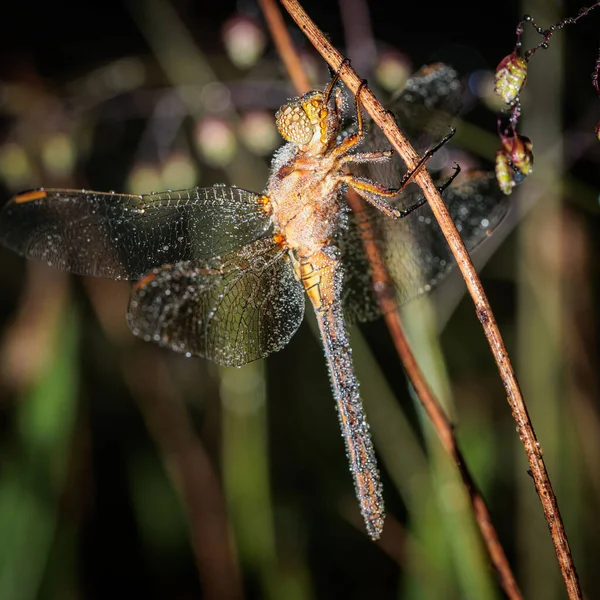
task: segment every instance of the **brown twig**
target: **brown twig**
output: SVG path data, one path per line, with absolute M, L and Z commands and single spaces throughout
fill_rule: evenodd
M 349 190 L 347 199 L 360 224 L 361 235 L 367 256 L 373 271 L 373 283 L 389 329 L 398 353 L 416 392 L 441 440 L 444 447 L 454 460 L 457 466 L 471 502 L 475 518 L 492 563 L 497 570 L 500 582 L 508 597 L 514 600 L 522 598 L 520 591 L 494 527 L 485 502 L 474 481 L 463 458 L 454 435 L 451 424 L 426 382 L 404 334 L 394 298 L 393 285 L 373 237 L 367 229 L 369 225 L 367 220 L 360 218 L 365 215 L 364 204 L 357 194 Z M 282 19 L 269 18 L 268 21 L 277 49 L 282 42 L 288 50 L 292 46 L 291 41 Z M 261 0 L 261 6 L 268 9 L 271 15 L 275 13 L 280 14 L 273 0 Z M 296 74 L 294 81 L 303 80 Z M 302 88 L 297 88 L 299 93 L 306 91 Z
M 415 177 L 415 181 L 421 188 L 445 236 L 475 304 L 476 314 L 481 323 L 499 370 L 520 438 L 524 445 L 534 482 L 551 534 L 562 575 L 570 599 L 583 599 L 582 593 L 556 498 L 553 491 L 542 455 L 541 447 L 537 440 L 513 369 L 486 295 L 465 247 L 444 203 L 429 173 L 424 168 Z M 322 33 L 296 0 L 280 0 L 287 11 L 332 69 L 339 71 L 340 77 L 348 88 L 355 94 L 361 84 L 361 79 Z M 378 125 L 402 158 L 409 169 L 415 169 L 419 156 L 400 131 L 393 116 L 382 107 L 368 87 L 364 86 L 361 92 L 361 102 L 374 121 Z
M 292 42 L 281 13 L 274 0 L 258 0 L 262 12 L 264 16 L 272 36 L 279 55 L 296 90 L 300 94 L 310 91 L 312 87 Z
M 347 199 L 360 224 L 364 248 L 373 271 L 372 277 L 378 301 L 384 313 L 386 324 L 407 374 L 444 447 L 456 464 L 470 500 L 475 519 L 491 561 L 497 571 L 500 583 L 508 597 L 514 600 L 521 599 L 522 595 L 495 529 L 484 499 L 475 482 L 465 462 L 453 432 L 452 425 L 424 378 L 404 333 L 396 306 L 394 287 L 384 264 L 374 237 L 363 229 L 368 226 L 364 204 L 355 192 L 351 190 L 347 194 Z

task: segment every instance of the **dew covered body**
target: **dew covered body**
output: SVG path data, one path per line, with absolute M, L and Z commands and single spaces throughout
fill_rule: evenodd
M 327 109 L 333 82 L 326 92 L 311 92 L 283 107 L 277 115 L 278 128 L 288 143 L 274 157 L 271 176 L 264 193 L 266 208 L 272 218 L 276 240 L 289 251 L 295 274 L 307 293 L 316 314 L 351 471 L 368 533 L 375 540 L 381 535 L 384 519 L 384 506 L 378 468 L 353 366 L 342 306 L 343 267 L 334 238 L 342 225 L 343 210 L 342 193 L 348 185 L 354 185 L 355 179 L 345 171 L 349 162 L 363 162 L 387 160 L 390 153 L 373 153 L 368 156 L 354 154 L 355 146 L 362 141 L 363 129 L 340 144 L 335 143 L 341 127 L 340 106 L 336 101 L 336 111 Z M 376 185 L 367 181 L 366 185 L 372 190 Z
M 304 156 L 296 152 L 290 143 L 280 150 L 273 164 L 274 169 L 264 194 L 269 198 L 275 231 L 283 237 L 288 248 L 302 256 L 309 256 L 331 243 L 333 236 L 340 224 L 340 214 L 342 210 L 341 195 L 341 184 L 337 179 L 339 167 L 333 159 L 320 156 Z
M 277 116 L 278 129 L 288 143 L 274 156 L 270 178 L 262 194 L 224 185 L 141 195 L 116 194 L 83 190 L 39 189 L 17 195 L 0 212 L 0 241 L 15 252 L 72 273 L 135 281 L 126 319 L 134 334 L 185 354 L 204 357 L 224 365 L 240 366 L 284 348 L 303 320 L 306 295 L 315 309 L 356 492 L 369 535 L 376 540 L 382 531 L 384 516 L 381 482 L 353 367 L 345 317 L 366 321 L 380 314 L 371 285 L 369 266 L 362 244 L 359 224 L 349 210 L 342 194 L 350 187 L 367 201 L 372 235 L 395 285 L 398 305 L 428 290 L 451 268 L 452 262 L 441 233 L 430 225 L 431 216 L 424 207 L 418 218 L 396 219 L 404 214 L 392 202 L 406 178 L 384 185 L 377 180 L 398 169 L 389 151 L 382 151 L 376 130 L 372 135 L 375 145 L 367 145 L 359 112 L 356 116 L 356 127 L 340 141 L 342 101 L 334 91 L 335 78 L 324 91 L 313 91 L 282 106 Z M 445 199 L 468 248 L 476 247 L 502 219 L 507 209 L 490 175 L 478 174 L 449 189 Z M 455 110 L 453 97 L 458 89 L 456 73 L 444 64 L 423 69 L 409 81 L 397 104 L 407 127 L 431 120 L 446 126 Z M 377 174 L 365 178 L 364 171 Z

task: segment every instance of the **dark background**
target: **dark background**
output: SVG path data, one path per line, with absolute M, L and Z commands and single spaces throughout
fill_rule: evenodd
M 124 322 L 129 285 L 64 276 L 1 250 L 0 265 L 0 598 L 103 598 L 119 593 L 150 598 L 220 597 L 206 591 L 227 538 L 205 534 L 221 489 L 227 502 L 231 535 L 247 598 L 502 598 L 474 526 L 457 477 L 412 397 L 382 322 L 361 326 L 367 345 L 353 339 L 355 359 L 381 463 L 388 517 L 382 544 L 369 542 L 357 513 L 321 350 L 311 329 L 305 322 L 287 348 L 263 362 L 238 370 L 221 369 L 200 359 L 186 359 L 133 339 Z M 600 421 L 598 413 L 597 330 L 598 141 L 592 136 L 600 105 L 589 79 L 598 53 L 598 14 L 559 34 L 531 61 L 529 85 L 523 100 L 523 129 L 534 141 L 536 172 L 515 196 L 512 216 L 497 237 L 500 247 L 483 271 L 484 283 L 518 370 L 561 507 L 587 597 L 597 594 Z M 0 199 L 38 185 L 129 191 L 133 174 L 147 167 L 153 185 L 170 159 L 198 176 L 191 185 L 230 183 L 260 191 L 268 173 L 269 151 L 258 157 L 242 147 L 231 164 L 217 164 L 194 146 L 195 124 L 208 115 L 191 111 L 163 126 L 155 107 L 174 80 L 142 28 L 140 17 L 153 3 L 13 2 L 0 8 Z M 462 299 L 441 336 L 441 351 L 415 341 L 433 386 L 445 402 L 467 460 L 487 500 L 500 537 L 526 598 L 564 598 L 551 543 L 504 394 L 469 299 Z M 490 71 L 513 49 L 515 25 L 526 9 L 547 26 L 546 1 L 528 7 L 515 3 L 409 3 L 370 2 L 367 9 L 379 53 L 396 48 L 416 67 L 435 60 L 450 61 L 466 79 L 474 71 Z M 218 80 L 230 90 L 234 114 L 265 110 L 269 116 L 294 92 L 270 41 L 252 66 L 240 68 L 231 63 L 222 30 L 231 17 L 251 18 L 265 28 L 256 3 L 247 2 L 174 2 L 170 5 Z M 489 168 L 497 146 L 495 113 L 474 94 L 458 142 L 476 166 Z M 343 49 L 352 20 L 342 27 L 338 3 L 327 0 L 302 4 L 336 47 Z M 135 58 L 143 74 L 138 84 L 112 88 L 103 68 L 124 58 Z M 298 47 L 314 63 L 319 86 L 328 79 L 322 62 L 286 16 Z M 43 152 L 64 152 L 54 136 L 71 141 L 70 166 L 52 171 Z M 354 66 L 378 86 L 368 59 L 350 54 Z M 569 1 L 556 9 L 560 15 L 575 15 L 580 5 Z M 437 303 L 449 313 L 442 293 Z M 166 32 L 167 48 L 176 46 Z M 217 115 L 228 122 L 232 112 Z

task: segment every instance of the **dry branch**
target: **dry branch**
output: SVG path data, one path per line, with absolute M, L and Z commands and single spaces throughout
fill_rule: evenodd
M 523 443 L 530 467 L 531 473 L 551 534 L 562 575 L 570 599 L 583 599 L 582 593 L 556 498 L 553 491 L 542 455 L 541 447 L 538 442 L 510 360 L 490 306 L 480 281 L 466 249 L 443 201 L 429 173 L 424 168 L 413 179 L 421 188 L 445 236 L 474 302 L 477 316 L 481 323 L 499 370 L 520 438 Z M 306 36 L 332 69 L 339 71 L 341 79 L 352 92 L 356 93 L 362 81 L 348 63 L 344 64 L 344 57 L 333 47 L 296 0 L 281 0 L 283 5 Z M 380 128 L 404 161 L 408 169 L 414 169 L 420 157 L 400 131 L 393 116 L 382 107 L 368 87 L 362 87 L 361 102 L 373 120 Z

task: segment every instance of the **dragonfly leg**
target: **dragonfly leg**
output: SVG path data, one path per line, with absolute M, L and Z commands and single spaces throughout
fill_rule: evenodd
M 441 193 L 448 188 L 461 171 L 461 167 L 456 162 L 454 168 L 454 173 L 441 185 L 437 187 L 438 191 Z M 426 202 L 426 198 L 421 198 L 410 206 L 401 210 L 400 213 L 401 213 L 399 218 L 403 218 L 407 216 L 417 209 L 424 205 Z
M 402 211 L 392 206 L 386 199 L 397 196 L 400 190 L 386 188 L 367 179 L 361 178 L 350 174 L 338 176 L 338 181 L 346 183 L 362 197 L 379 210 L 391 218 L 397 219 L 402 217 Z
M 325 91 L 325 98 L 324 103 L 326 107 L 328 104 L 335 85 L 339 79 L 341 70 L 345 65 L 350 65 L 351 61 L 348 57 L 344 57 L 337 71 L 333 74 L 332 78 L 327 87 Z
M 393 206 L 385 199 L 397 196 L 402 191 L 402 187 L 397 189 L 390 189 L 373 182 L 367 179 L 356 177 L 352 175 L 343 175 L 338 178 L 338 180 L 345 182 L 361 196 L 376 208 L 388 216 L 395 219 L 404 218 L 426 203 L 425 198 L 421 198 L 407 208 L 400 209 Z M 438 187 L 438 191 L 443 192 L 453 181 L 457 176 L 461 170 L 459 165 L 455 164 L 455 171 L 449 179 L 442 185 Z
M 431 147 L 422 155 L 414 169 L 405 173 L 400 183 L 398 190 L 402 190 L 407 185 L 411 182 L 415 175 L 417 175 L 426 164 L 431 157 L 454 136 L 456 132 L 456 128 L 450 128 L 450 132 L 443 138 L 433 146 Z
M 436 189 L 441 193 L 449 187 L 461 171 L 461 166 L 457 163 L 455 163 L 453 167 L 454 171 L 450 177 L 440 186 Z
M 367 83 L 366 79 L 362 81 L 355 95 L 355 107 L 357 118 L 356 122 L 358 129 L 357 133 L 351 135 L 346 138 L 339 144 L 332 148 L 327 155 L 334 158 L 340 158 L 344 156 L 355 146 L 363 140 L 364 136 L 364 129 L 362 113 L 360 102 L 360 95 L 362 90 Z
M 394 153 L 391 151 L 383 151 L 349 154 L 342 157 L 340 161 L 342 164 L 351 163 L 371 163 L 384 162 L 390 160 Z
M 460 173 L 461 169 L 457 162 L 455 164 L 454 169 L 454 173 L 441 185 L 436 188 L 441 193 L 447 189 L 458 175 Z M 423 197 L 418 200 L 412 205 L 400 211 L 401 212 L 400 219 L 406 216 L 422 206 L 426 203 L 426 199 Z

